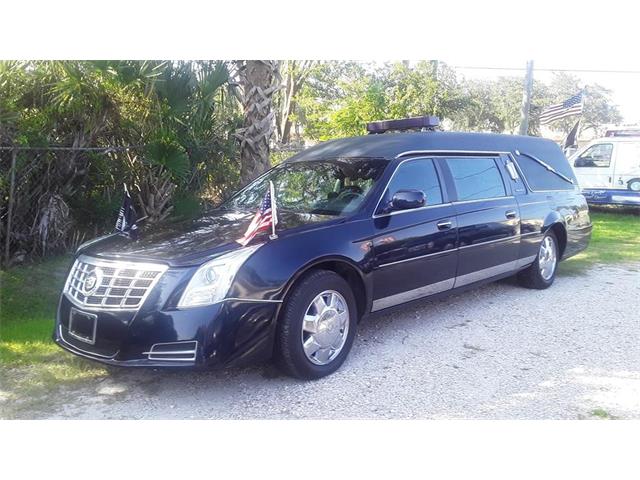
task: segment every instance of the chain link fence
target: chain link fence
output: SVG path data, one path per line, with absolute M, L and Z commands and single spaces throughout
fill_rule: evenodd
M 138 146 L 130 147 L 79 148 L 65 147 L 15 147 L 1 146 L 0 151 L 0 242 L 2 263 L 5 268 L 30 258 L 68 251 L 87 239 L 103 233 L 114 221 L 122 194 L 122 182 L 131 180 L 134 176 L 127 166 L 133 165 L 121 157 L 143 148 Z M 159 187 L 163 182 L 155 182 L 160 177 L 148 178 L 155 170 L 147 168 L 143 180 L 148 179 L 147 184 L 135 198 L 137 205 L 146 213 L 144 195 L 160 195 L 171 194 L 172 190 L 162 193 Z M 271 151 L 271 164 L 276 165 L 304 149 L 303 145 L 273 145 Z M 227 189 L 234 183 L 226 180 L 223 174 L 210 181 L 218 192 Z M 192 189 L 198 190 L 200 196 L 206 196 L 210 189 L 195 184 L 201 180 L 193 180 Z M 228 170 L 231 165 L 222 165 L 222 170 Z
M 0 151 L 0 194 L 2 201 L 0 208 L 0 242 L 2 246 L 4 267 L 23 261 L 25 257 L 46 255 L 50 253 L 71 248 L 79 243 L 87 233 L 73 228 L 74 224 L 67 199 L 74 197 L 82 187 L 88 175 L 92 154 L 87 151 L 82 152 L 71 149 L 11 148 L 3 147 Z

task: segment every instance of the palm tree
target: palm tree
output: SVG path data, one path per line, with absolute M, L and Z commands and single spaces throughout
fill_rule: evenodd
M 269 143 L 274 130 L 275 113 L 273 107 L 273 95 L 280 88 L 279 81 L 278 62 L 265 60 L 252 60 L 248 61 L 237 61 L 240 92 L 239 96 L 244 110 L 243 126 L 235 132 L 240 142 L 240 178 L 242 183 L 246 183 L 270 168 L 269 151 Z

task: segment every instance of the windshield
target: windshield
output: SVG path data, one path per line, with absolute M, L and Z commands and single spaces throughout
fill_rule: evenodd
M 341 216 L 356 211 L 381 175 L 386 165 L 386 161 L 381 159 L 349 159 L 288 163 L 276 168 L 253 182 L 236 194 L 223 205 L 224 208 L 252 210 L 258 208 L 268 188 L 269 181 L 273 181 L 278 209 L 302 213 Z

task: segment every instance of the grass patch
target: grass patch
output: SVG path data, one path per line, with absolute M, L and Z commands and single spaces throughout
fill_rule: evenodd
M 56 393 L 79 382 L 102 377 L 107 374 L 107 369 L 99 365 L 76 357 L 60 349 L 51 339 L 59 296 L 72 260 L 69 255 L 46 260 L 40 263 L 16 267 L 0 273 L 0 418 L 20 417 L 51 406 L 48 401 L 51 394 Z
M 591 218 L 594 226 L 590 243 L 586 250 L 560 264 L 559 273 L 578 273 L 595 264 L 606 264 L 640 262 L 640 215 L 629 213 L 624 213 L 597 211 L 591 211 Z
M 71 258 L 66 256 L 49 259 L 41 263 L 17 267 L 0 272 L 0 364 L 27 364 L 49 360 L 51 355 L 57 351 L 51 339 L 59 295 L 68 269 L 71 263 Z
M 591 417 L 596 417 L 601 419 L 610 420 L 617 419 L 607 411 L 601 408 L 596 408 L 590 412 Z

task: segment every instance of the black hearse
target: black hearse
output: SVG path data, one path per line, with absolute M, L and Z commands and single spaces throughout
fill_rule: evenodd
M 551 141 L 536 137 L 432 131 L 434 117 L 369 124 L 370 135 L 325 142 L 301 152 L 256 179 L 216 209 L 197 220 L 141 230 L 138 240 L 116 233 L 81 246 L 59 302 L 54 338 L 58 345 L 75 354 L 112 365 L 160 367 L 230 365 L 274 357 L 287 373 L 302 378 L 318 378 L 336 371 L 350 351 L 358 323 L 365 316 L 418 299 L 453 292 L 515 274 L 525 287 L 544 289 L 553 284 L 557 263 L 586 248 L 592 228 L 585 199 L 577 186 L 574 174 L 560 148 Z M 278 212 L 277 236 L 259 234 L 245 247 L 238 244 L 272 181 Z M 417 128 L 424 131 L 392 133 L 386 131 Z

